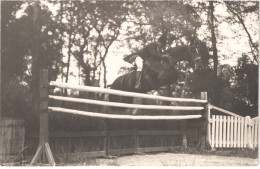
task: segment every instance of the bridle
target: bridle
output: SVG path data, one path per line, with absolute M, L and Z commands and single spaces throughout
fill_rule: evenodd
M 201 60 L 201 55 L 200 57 L 199 52 L 197 48 L 195 46 L 195 49 L 198 55 L 195 59 L 192 59 L 194 63 L 198 60 Z M 189 54 L 191 54 L 190 51 L 190 47 L 188 48 L 189 50 L 188 49 Z
M 184 53 L 184 57 L 186 61 L 191 62 L 191 60 L 194 64 L 197 60 L 201 60 L 201 58 L 199 54 L 198 50 L 195 46 L 195 48 L 197 55 L 195 59 L 193 59 L 191 53 L 191 48 L 193 47 L 188 47 L 188 50 Z M 170 57 L 166 57 L 161 60 L 161 63 L 167 59 L 168 62 L 173 66 L 177 63 L 173 61 L 171 55 Z M 180 54 L 179 57 L 181 57 Z M 183 55 L 182 56 L 183 58 Z

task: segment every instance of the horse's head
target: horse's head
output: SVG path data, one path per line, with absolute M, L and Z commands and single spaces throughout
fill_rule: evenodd
M 181 61 L 186 61 L 190 63 L 190 65 L 196 69 L 203 66 L 202 65 L 201 56 L 200 56 L 198 51 L 197 48 L 188 46 L 176 46 L 178 47 L 171 48 L 166 51 L 166 53 L 168 56 L 169 57 L 165 57 L 164 60 L 174 66 L 177 63 Z

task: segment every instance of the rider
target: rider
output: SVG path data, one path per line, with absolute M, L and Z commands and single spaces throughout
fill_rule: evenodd
M 154 42 L 149 44 L 142 49 L 132 54 L 128 55 L 124 57 L 124 61 L 131 63 L 137 66 L 136 77 L 136 82 L 135 87 L 136 89 L 140 89 L 141 87 L 141 80 L 142 76 L 143 62 L 147 60 L 150 57 L 152 57 L 160 59 L 165 56 L 167 56 L 162 54 L 162 50 L 166 45 L 166 33 L 162 33 L 164 34 L 159 38 L 157 42 Z

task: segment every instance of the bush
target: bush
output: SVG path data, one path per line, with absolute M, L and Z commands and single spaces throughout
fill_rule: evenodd
M 19 79 L 12 79 L 8 81 L 2 81 L 2 86 L 1 84 L 2 90 L 2 111 L 4 116 L 14 117 L 19 118 L 24 118 L 27 113 L 31 112 L 30 100 L 31 96 L 29 92 L 29 87 L 21 83 Z

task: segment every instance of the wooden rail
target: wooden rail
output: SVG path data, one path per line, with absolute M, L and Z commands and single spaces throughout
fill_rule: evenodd
M 209 115 L 208 108 L 207 96 L 206 92 L 203 92 L 203 99 L 193 99 L 175 98 L 160 96 L 151 95 L 121 91 L 112 89 L 106 89 L 97 87 L 87 86 L 73 85 L 65 83 L 61 83 L 52 81 L 48 84 L 48 70 L 41 70 L 40 74 L 40 129 L 39 138 L 40 142 L 36 153 L 31 162 L 31 164 L 35 164 L 40 161 L 44 163 L 48 162 L 50 164 L 55 166 L 55 162 L 49 145 L 48 118 L 48 113 L 57 112 L 62 112 L 64 113 L 81 115 L 99 118 L 112 119 L 118 119 L 141 120 L 175 120 L 196 119 L 201 118 L 205 119 L 203 122 L 201 133 L 202 142 L 201 146 L 205 144 L 208 118 Z M 181 102 L 206 103 L 205 107 L 194 107 L 172 106 L 141 105 L 131 105 L 123 103 L 116 103 L 93 100 L 74 98 L 65 97 L 57 96 L 49 96 L 48 91 L 48 85 L 53 86 L 80 91 L 94 92 L 101 93 L 123 96 L 151 99 L 174 102 Z M 202 113 L 202 115 L 186 115 L 164 116 L 166 115 L 158 116 L 159 115 L 154 116 L 140 115 L 142 116 L 110 114 L 90 112 L 64 108 L 54 107 L 49 107 L 48 102 L 48 98 L 58 100 L 75 102 L 93 104 L 120 107 L 148 109 L 171 110 L 189 110 L 194 111 L 205 110 L 205 113 Z M 109 133 L 105 131 L 104 146 L 104 150 L 107 152 L 108 147 Z M 136 145 L 135 150 L 139 150 L 138 132 L 135 129 L 136 141 Z M 187 137 L 184 131 L 183 138 L 183 146 L 186 147 L 187 145 Z M 158 151 L 152 148 L 152 150 L 145 148 L 145 151 Z M 105 120 L 104 131 L 107 127 Z M 185 131 L 187 130 L 186 124 L 183 129 Z M 124 152 L 131 151 L 129 150 L 121 150 Z M 98 153 L 103 154 L 103 151 Z M 158 150 L 162 150 L 160 147 Z M 131 132 L 128 134 L 132 134 Z
M 226 114 L 237 117 L 243 117 L 241 116 L 240 116 L 234 113 L 223 109 L 216 106 L 210 104 L 209 108 L 210 106 L 210 109 L 214 109 Z
M 126 115 L 108 114 L 98 113 L 82 111 L 78 110 L 62 108 L 54 107 L 49 107 L 49 110 L 51 110 L 51 112 L 61 112 L 70 114 L 74 114 L 87 116 L 99 118 L 117 119 L 121 119 L 136 120 L 176 120 L 193 119 L 197 119 L 203 117 L 200 115 L 189 115 L 171 116 L 140 116 Z
M 67 132 L 61 131 L 51 131 L 49 134 L 49 138 L 74 138 L 81 137 L 79 138 L 90 137 L 100 137 L 109 136 L 113 137 L 120 136 L 133 136 L 137 134 L 140 136 L 166 136 L 177 135 L 181 135 L 185 132 L 182 130 L 174 130 L 176 131 L 170 130 L 136 130 L 138 131 L 132 130 L 120 130 L 118 131 L 71 131 Z M 29 139 L 37 139 L 39 135 L 39 132 L 29 132 L 27 133 L 26 134 L 26 138 Z
M 71 132 L 57 131 L 53 132 L 53 131 L 49 133 L 49 138 L 54 139 L 82 138 L 91 137 L 105 137 L 109 136 L 108 139 L 110 139 L 113 137 L 132 136 L 136 136 L 137 134 L 137 137 L 142 136 L 177 136 L 177 135 L 181 136 L 185 134 L 185 130 L 174 130 L 176 131 L 170 130 L 136 130 L 138 131 L 132 130 L 122 130 L 118 131 L 69 131 Z M 127 154 L 138 153 L 155 152 L 168 151 L 170 150 L 170 146 L 166 146 L 160 145 L 162 146 L 150 147 L 140 147 L 138 146 L 130 148 L 124 149 L 107 149 L 108 152 L 104 151 L 79 152 L 75 153 L 69 153 L 65 154 L 70 158 L 74 158 L 78 156 L 83 157 L 103 157 L 107 155 L 105 154 L 112 155 L 122 155 Z M 26 134 L 26 139 L 28 140 L 33 139 L 37 139 L 39 134 L 38 132 L 30 132 Z M 55 154 L 56 157 L 61 157 L 64 155 L 60 154 Z M 33 157 L 27 156 L 26 159 L 30 159 Z M 134 143 L 138 145 L 138 142 Z M 179 146 L 175 146 L 175 148 L 177 147 Z
M 74 98 L 70 97 L 56 96 L 50 95 L 49 98 L 55 100 L 72 102 L 81 103 L 93 104 L 97 105 L 108 106 L 116 107 L 140 109 L 149 109 L 166 110 L 183 110 L 185 111 L 190 110 L 195 111 L 199 111 L 204 109 L 204 107 L 200 107 L 182 106 L 172 106 L 154 105 L 146 105 L 134 104 L 120 103 L 104 101 L 94 100 L 86 99 Z
M 121 96 L 134 97 L 149 99 L 159 100 L 163 101 L 180 102 L 187 102 L 200 103 L 204 103 L 208 102 L 206 100 L 198 99 L 179 98 L 173 98 L 161 96 L 150 95 L 139 93 L 129 92 L 103 88 L 90 86 L 73 85 L 71 84 L 63 83 L 52 81 L 50 83 L 51 86 L 55 86 L 59 88 L 63 88 L 75 90 L 80 91 L 94 92 L 99 93 L 112 94 Z

